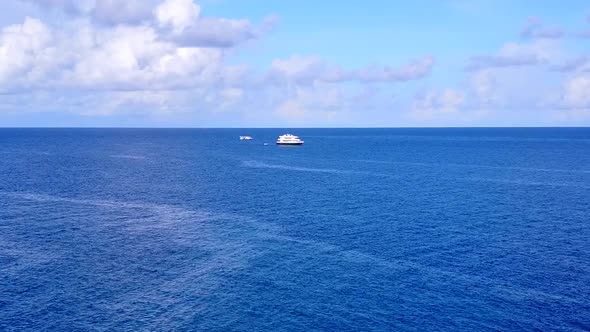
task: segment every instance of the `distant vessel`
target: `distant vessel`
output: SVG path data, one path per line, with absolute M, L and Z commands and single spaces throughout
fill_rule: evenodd
M 302 140 L 297 136 L 290 134 L 287 134 L 279 136 L 276 142 L 277 145 L 301 145 L 305 142 Z
M 252 140 L 254 139 L 250 136 L 240 136 L 240 140 Z

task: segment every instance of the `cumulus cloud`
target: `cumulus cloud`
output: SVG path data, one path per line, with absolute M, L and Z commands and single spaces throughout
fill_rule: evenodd
M 57 26 L 48 25 L 39 19 L 27 17 L 23 23 L 4 27 L 0 32 L 0 93 L 28 89 L 35 89 L 143 90 L 193 89 L 198 88 L 216 89 L 219 85 L 231 87 L 242 81 L 247 70 L 242 66 L 229 66 L 225 64 L 223 47 L 230 47 L 252 36 L 253 25 L 246 20 L 231 20 L 212 18 L 198 18 L 200 8 L 190 0 L 165 0 L 149 12 L 159 24 L 133 24 L 97 25 L 95 20 L 73 20 Z M 79 15 L 97 15 L 102 11 L 106 14 L 120 5 L 123 12 L 128 8 L 138 8 L 139 1 L 97 0 L 74 1 L 64 0 L 38 0 L 37 5 L 50 6 Z
M 523 54 L 519 55 L 483 55 L 475 56 L 471 57 L 470 62 L 467 68 L 471 70 L 478 69 L 490 68 L 495 67 L 506 67 L 523 66 L 539 64 L 541 61 L 536 55 L 528 54 Z
M 158 22 L 161 27 L 170 27 L 174 33 L 181 33 L 188 27 L 194 24 L 198 19 L 200 12 L 200 6 L 194 3 L 193 0 L 165 0 L 154 9 L 154 14 Z
M 148 109 L 154 113 L 165 113 L 169 111 L 172 95 L 170 91 L 116 91 L 112 92 L 109 92 L 105 102 L 97 107 L 94 107 L 84 110 L 85 115 L 102 116 L 109 116 L 127 109 L 128 110 L 133 110 L 137 107 L 143 107 Z
M 302 125 L 311 118 L 316 123 L 328 125 L 335 119 L 350 117 L 351 110 L 364 110 L 368 108 L 375 109 L 389 105 L 391 98 L 382 99 L 379 92 L 374 85 L 378 83 L 395 82 L 401 82 L 421 79 L 430 74 L 434 61 L 430 56 L 395 67 L 374 65 L 353 69 L 347 69 L 334 65 L 316 56 L 306 56 L 294 55 L 288 58 L 274 60 L 266 76 L 267 86 L 272 87 L 271 91 L 265 90 L 269 95 L 275 96 L 269 107 L 274 110 L 274 114 L 278 119 L 286 121 L 291 124 Z M 347 89 L 343 88 L 348 85 L 342 83 L 356 83 Z M 442 97 L 446 102 L 452 96 L 446 95 Z
M 590 56 L 580 56 L 578 57 L 572 58 L 552 67 L 558 71 L 569 72 L 590 72 Z
M 221 47 L 232 47 L 243 42 L 256 38 L 260 35 L 260 31 L 248 20 L 234 20 L 219 18 L 201 18 L 188 27 L 185 28 L 182 33 L 173 34 L 169 38 L 180 44 L 188 46 Z
M 124 1 L 118 0 L 97 0 L 91 14 L 97 21 L 106 24 L 114 25 L 122 23 L 133 24 L 149 20 L 152 13 L 152 9 L 156 2 L 152 0 L 128 0 Z
M 218 113 L 235 111 L 237 109 L 246 101 L 247 93 L 246 89 L 239 87 L 234 87 L 220 86 L 219 88 L 207 90 L 202 102 L 207 103 L 207 107 L 210 111 Z
M 157 0 L 20 0 L 36 4 L 47 9 L 53 9 L 65 12 L 67 14 L 75 16 L 86 16 L 101 24 L 111 25 L 122 24 L 133 24 L 152 19 L 152 9 L 157 5 Z
M 10 26 L 3 29 L 0 35 L 0 88 L 7 90 L 20 87 L 94 89 L 128 90 L 137 89 L 172 89 L 211 85 L 223 78 L 223 51 L 215 48 L 183 47 L 159 38 L 158 32 L 152 27 L 143 25 L 131 26 L 126 25 L 106 28 L 97 28 L 90 24 L 81 22 L 60 30 L 53 29 L 37 19 L 27 18 L 22 24 Z
M 590 120 L 590 75 L 584 74 L 576 74 L 565 79 L 562 85 L 560 93 L 550 106 L 555 110 L 553 113 L 555 119 L 562 122 L 578 123 L 578 122 Z
M 357 80 L 369 82 L 403 81 L 419 79 L 429 75 L 434 64 L 434 58 L 431 56 L 427 56 L 421 59 L 416 60 L 404 65 L 394 68 L 387 66 L 369 66 L 369 67 L 354 71 L 350 75 L 353 80 Z
M 521 37 L 531 39 L 556 39 L 561 38 L 565 36 L 565 32 L 561 28 L 555 27 L 545 27 L 541 19 L 537 17 L 530 17 L 525 26 L 521 32 Z
M 496 78 L 488 70 L 473 73 L 469 79 L 468 85 L 470 90 L 473 91 L 476 100 L 481 107 L 486 107 L 498 102 L 499 98 L 497 88 L 498 84 Z
M 92 116 L 113 116 L 120 113 L 133 116 L 140 114 L 163 114 L 198 109 L 216 113 L 243 110 L 246 104 L 265 111 L 275 120 L 297 123 L 311 119 L 328 122 L 352 108 L 371 104 L 377 93 L 365 94 L 359 99 L 354 92 L 374 83 L 407 81 L 420 79 L 430 74 L 434 61 L 430 56 L 395 66 L 384 65 L 345 69 L 313 56 L 296 56 L 275 60 L 264 75 L 257 74 L 246 65 L 227 65 L 226 58 L 227 48 L 259 37 L 275 25 L 278 18 L 269 16 L 257 26 L 247 20 L 200 17 L 200 7 L 189 0 L 132 1 L 124 2 L 116 0 L 39 0 L 36 5 L 63 11 L 69 19 L 58 24 L 46 23 L 55 21 L 28 17 L 20 23 L 4 27 L 0 32 L 0 94 L 23 93 L 32 102 L 36 100 L 35 109 L 69 111 Z M 353 82 L 357 88 L 346 90 L 347 82 Z
M 368 82 L 390 82 L 414 80 L 423 78 L 430 74 L 434 61 L 432 57 L 428 56 L 397 67 L 383 66 L 374 65 L 352 70 L 347 70 L 340 67 L 328 64 L 326 61 L 314 56 L 303 56 L 296 55 L 284 60 L 278 59 L 273 62 L 269 74 L 269 79 L 284 79 L 301 83 L 308 83 L 316 81 L 325 82 L 343 82 L 347 81 Z
M 528 21 L 521 34 L 523 41 L 506 43 L 495 53 L 477 55 L 470 58 L 465 66 L 468 71 L 463 79 L 447 88 L 431 90 L 417 94 L 411 103 L 408 115 L 416 124 L 459 125 L 477 123 L 485 119 L 485 123 L 495 123 L 501 125 L 522 125 L 581 124 L 590 120 L 590 60 L 587 55 L 571 57 L 564 46 L 567 41 L 563 30 L 545 26 L 539 19 L 533 18 Z
M 50 71 L 55 63 L 57 54 L 51 44 L 54 40 L 54 36 L 50 30 L 44 23 L 37 19 L 27 17 L 22 24 L 13 25 L 3 28 L 0 34 L 0 90 L 5 89 L 23 86 L 35 81 L 43 80 Z
M 547 63 L 556 57 L 556 47 L 551 43 L 540 41 L 535 42 L 522 44 L 516 43 L 508 43 L 503 46 L 497 54 L 485 55 L 477 55 L 470 58 L 466 68 L 468 70 L 479 70 L 489 68 L 514 67 L 529 66 Z
M 108 31 L 102 31 L 95 34 L 93 38 L 96 42 L 84 49 L 76 59 L 72 69 L 64 71 L 64 82 L 73 86 L 77 85 L 89 87 L 124 89 L 170 89 L 210 84 L 215 82 L 219 73 L 223 59 L 222 51 L 210 48 L 182 47 L 159 40 L 156 33 L 150 27 L 127 27 L 121 26 Z
M 91 11 L 95 4 L 95 0 L 21 0 L 21 1 L 33 3 L 46 8 L 53 8 L 65 11 L 67 13 L 72 14 L 76 14 L 87 13 Z
M 306 56 L 294 55 L 286 59 L 277 59 L 272 62 L 269 74 L 269 79 L 286 79 L 301 83 L 309 83 L 315 80 L 325 80 L 329 78 L 331 80 L 337 80 L 342 74 L 339 68 L 333 67 L 318 57 L 314 56 Z
M 94 22 L 107 26 L 144 24 L 161 29 L 159 37 L 186 46 L 213 47 L 228 48 L 259 37 L 270 30 L 278 20 L 273 14 L 265 18 L 258 27 L 248 20 L 242 19 L 229 19 L 213 17 L 201 17 L 201 7 L 192 0 L 20 0 L 34 3 L 44 8 L 52 8 L 66 13 L 72 16 L 89 18 Z
M 465 95 L 463 92 L 453 89 L 448 88 L 441 91 L 430 91 L 417 95 L 415 98 L 412 106 L 411 117 L 418 120 L 431 120 L 435 118 L 447 116 L 458 112 L 460 108 L 465 102 Z
M 316 121 L 328 122 L 338 114 L 346 110 L 348 101 L 341 87 L 330 84 L 318 82 L 314 82 L 311 86 L 299 86 L 289 91 L 285 99 L 280 101 L 274 110 L 274 114 L 279 118 L 293 124 L 302 124 L 308 119 L 312 118 Z
M 569 108 L 590 108 L 590 75 L 578 75 L 570 78 L 565 81 L 563 88 L 562 100 L 565 106 Z

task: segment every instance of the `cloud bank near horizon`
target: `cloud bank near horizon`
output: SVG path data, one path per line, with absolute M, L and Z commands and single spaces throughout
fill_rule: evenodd
M 272 126 L 359 125 L 363 126 L 434 125 L 526 124 L 528 116 L 537 125 L 539 119 L 548 125 L 590 125 L 590 63 L 588 54 L 570 52 L 564 45 L 567 39 L 586 43 L 581 32 L 569 32 L 555 25 L 546 25 L 538 16 L 524 20 L 519 40 L 506 42 L 491 53 L 476 52 L 465 57 L 463 70 L 457 70 L 452 79 L 438 80 L 437 73 L 446 65 L 437 59 L 437 48 L 425 54 L 408 54 L 404 59 L 380 64 L 370 60 L 358 66 L 341 66 L 336 59 L 329 59 L 305 51 L 275 57 L 271 62 L 255 64 L 240 56 L 264 47 L 266 41 L 280 34 L 281 14 L 270 13 L 258 20 L 203 15 L 203 7 L 191 0 L 8 0 L 32 12 L 25 14 L 21 22 L 2 26 L 0 32 L 0 119 L 43 117 L 47 114 L 62 114 L 61 118 L 90 123 L 128 123 L 197 126 L 251 125 Z

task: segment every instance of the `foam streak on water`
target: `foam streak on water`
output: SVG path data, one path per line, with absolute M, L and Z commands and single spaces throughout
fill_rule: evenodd
M 500 166 L 478 165 L 460 164 L 446 163 L 444 164 L 428 163 L 404 162 L 400 161 L 390 161 L 368 160 L 351 160 L 356 162 L 375 163 L 391 164 L 410 165 L 415 166 L 438 167 L 455 167 L 478 168 L 496 169 L 503 170 L 518 170 L 536 172 L 559 172 L 590 173 L 590 170 L 555 169 L 534 168 L 518 167 L 506 167 Z
M 506 331 L 539 330 L 590 331 L 590 171 L 590 132 L 586 129 L 514 129 L 311 129 L 289 130 L 305 139 L 305 146 L 286 149 L 255 142 L 271 142 L 284 132 L 268 129 L 247 130 L 257 141 L 243 145 L 236 138 L 244 133 L 240 130 L 56 129 L 0 129 L 0 240 L 0 331 L 360 331 Z

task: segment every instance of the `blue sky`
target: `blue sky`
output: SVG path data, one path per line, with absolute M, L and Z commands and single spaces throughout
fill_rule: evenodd
M 524 1 L 490 0 L 392 1 L 372 0 L 360 1 L 182 0 L 4 0 L 0 5 L 0 126 L 221 127 L 376 127 L 503 126 L 589 126 L 590 118 L 590 4 L 586 1 Z

